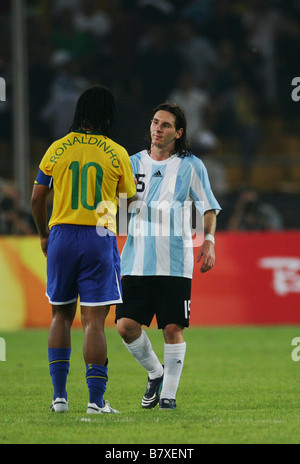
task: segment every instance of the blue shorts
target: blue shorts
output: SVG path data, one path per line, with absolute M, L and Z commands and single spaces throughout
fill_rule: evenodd
M 50 232 L 48 244 L 47 275 L 47 295 L 51 304 L 56 305 L 68 304 L 77 301 L 79 294 L 81 306 L 101 306 L 122 303 L 122 295 L 120 273 L 120 255 L 118 250 L 116 236 L 108 231 L 106 235 L 99 236 L 95 227 L 91 226 L 67 225 L 54 225 Z

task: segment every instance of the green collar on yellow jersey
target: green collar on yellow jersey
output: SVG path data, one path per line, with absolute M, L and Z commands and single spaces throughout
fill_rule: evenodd
M 92 135 L 104 136 L 104 134 L 100 132 L 95 131 L 81 130 L 79 129 L 72 132 L 77 133 Z

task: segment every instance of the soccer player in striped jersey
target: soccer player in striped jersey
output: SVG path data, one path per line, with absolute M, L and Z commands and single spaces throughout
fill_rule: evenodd
M 186 121 L 184 113 L 179 106 L 173 103 L 163 103 L 154 110 L 150 130 L 148 148 L 131 157 L 131 163 L 137 184 L 137 200 L 131 206 L 132 211 L 128 235 L 121 259 L 121 267 L 123 294 L 123 304 L 117 306 L 116 318 L 118 330 L 128 350 L 148 373 L 148 382 L 145 394 L 142 400 L 142 407 L 148 409 L 155 407 L 159 403 L 160 409 L 176 409 L 176 395 L 180 380 L 186 352 L 186 344 L 184 340 L 184 329 L 189 326 L 191 294 L 191 288 L 194 260 L 190 212 L 192 202 L 203 218 L 205 238 L 199 252 L 197 262 L 201 262 L 201 272 L 205 273 L 213 268 L 215 261 L 215 253 L 214 249 L 217 215 L 221 209 L 212 192 L 206 168 L 200 160 L 189 152 L 186 134 Z M 162 365 L 153 349 L 150 341 L 142 326 L 150 326 L 155 314 L 158 326 L 164 333 L 164 361 Z
M 47 258 L 47 295 L 52 306 L 53 318 L 49 333 L 49 365 L 54 389 L 53 400 L 51 408 L 53 412 L 65 412 L 69 410 L 66 387 L 71 351 L 71 327 L 76 313 L 78 296 L 80 296 L 81 316 L 84 332 L 84 358 L 86 365 L 86 379 L 89 391 L 88 413 L 117 413 L 103 398 L 108 378 L 106 339 L 104 329 L 105 321 L 110 305 L 122 302 L 120 271 L 120 259 L 116 239 L 116 222 L 117 198 L 121 192 L 129 198 L 135 195 L 136 189 L 129 157 L 125 149 L 113 141 L 116 109 L 114 96 L 110 90 L 100 86 L 89 89 L 79 98 L 70 134 L 52 144 L 41 161 L 31 200 L 32 211 L 41 241 L 42 250 Z M 54 190 L 53 209 L 49 225 L 47 219 L 47 198 L 52 186 Z M 108 214 L 103 215 L 103 204 L 109 208 Z

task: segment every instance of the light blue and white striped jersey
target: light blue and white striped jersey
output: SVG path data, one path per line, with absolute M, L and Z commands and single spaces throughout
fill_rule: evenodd
M 150 276 L 173 276 L 191 278 L 193 274 L 194 260 L 191 226 L 191 207 L 193 202 L 202 216 L 206 211 L 214 210 L 218 213 L 222 210 L 211 189 L 207 171 L 202 161 L 193 155 L 186 157 L 175 155 L 164 161 L 156 161 L 151 158 L 146 150 L 130 157 L 134 175 L 138 180 L 137 191 L 137 201 L 130 205 L 131 217 L 129 224 L 128 236 L 121 257 L 121 275 Z

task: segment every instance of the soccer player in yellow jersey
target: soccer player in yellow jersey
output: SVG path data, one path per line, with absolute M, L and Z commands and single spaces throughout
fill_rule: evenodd
M 104 327 L 110 305 L 122 302 L 120 275 L 120 259 L 116 238 L 116 225 L 117 197 L 123 192 L 129 199 L 136 195 L 136 187 L 128 154 L 125 149 L 113 141 L 116 112 L 115 98 L 110 90 L 100 85 L 87 90 L 79 99 L 70 133 L 52 144 L 42 159 L 33 190 L 31 202 L 32 212 L 40 237 L 42 250 L 47 258 L 47 295 L 52 306 L 53 317 L 49 333 L 48 348 L 50 372 L 54 389 L 53 401 L 51 407 L 53 412 L 67 412 L 69 408 L 66 388 L 71 352 L 71 328 L 76 312 L 78 295 L 80 297 L 81 313 L 84 332 L 84 358 L 86 365 L 86 379 L 89 391 L 88 413 L 118 413 L 103 398 L 106 389 L 107 375 L 107 351 Z M 52 188 L 54 189 L 53 209 L 49 224 L 47 220 L 47 197 Z

